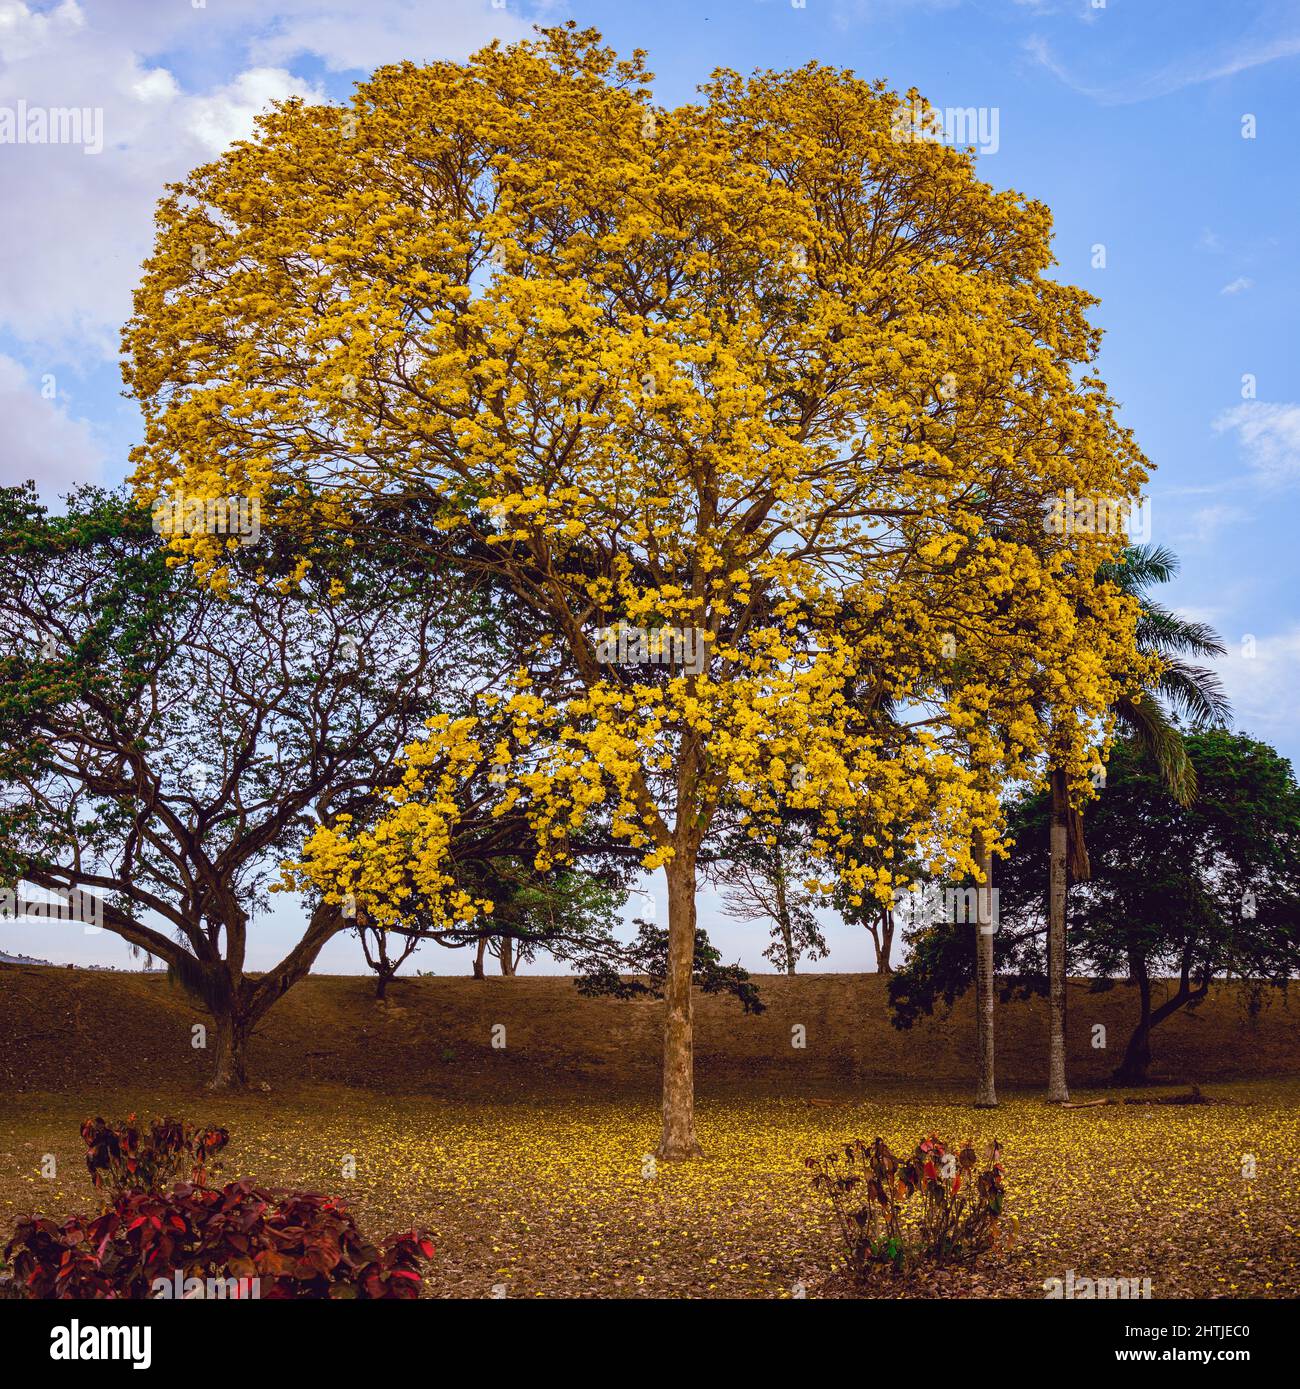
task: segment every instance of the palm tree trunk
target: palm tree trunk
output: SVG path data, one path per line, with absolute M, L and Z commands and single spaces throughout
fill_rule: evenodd
M 1067 777 L 1064 768 L 1053 768 L 1051 775 L 1051 810 L 1049 856 L 1048 985 L 1049 1019 L 1049 1042 L 1047 1102 L 1058 1104 L 1068 1103 L 1069 1098 L 1066 1076 L 1066 930 L 1067 858 L 1069 836 L 1069 810 Z
M 974 1105 L 980 1108 L 996 1108 L 994 1028 L 994 933 L 992 901 L 993 862 L 991 853 L 981 842 L 976 849 L 984 879 L 983 887 L 977 891 L 976 954 L 976 993 L 978 1082 Z

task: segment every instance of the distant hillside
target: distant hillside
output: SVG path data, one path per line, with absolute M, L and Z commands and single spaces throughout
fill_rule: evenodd
M 329 1081 L 387 1090 L 439 1093 L 480 1085 L 498 1092 L 533 1094 L 560 1075 L 570 1084 L 653 1086 L 660 1058 L 660 1003 L 582 999 L 568 978 L 399 978 L 386 1004 L 377 1003 L 366 977 L 320 976 L 307 979 L 275 1007 L 252 1046 L 252 1076 L 277 1088 L 303 1081 Z M 697 1002 L 697 1066 L 702 1086 L 756 1079 L 808 1087 L 890 1078 L 963 1081 L 973 1077 L 971 999 L 907 1033 L 890 1027 L 879 976 L 824 974 L 758 979 L 768 1012 L 748 1018 L 731 1002 L 701 996 Z M 207 1021 L 204 1011 L 163 976 L 0 964 L 0 1090 L 53 1090 L 117 1084 L 166 1086 L 207 1081 L 212 1054 L 191 1047 L 192 1024 Z M 1300 1004 L 1269 995 L 1259 1016 L 1248 1016 L 1243 990 L 1224 985 L 1196 1013 L 1180 1013 L 1155 1032 L 1153 1077 L 1183 1081 L 1300 1073 Z M 1133 990 L 1124 985 L 1096 995 L 1083 980 L 1070 988 L 1070 1071 L 1075 1084 L 1103 1083 L 1119 1059 L 1137 1008 Z M 1046 1023 L 1044 1003 L 1038 1000 L 998 1007 L 998 1078 L 1006 1085 L 1037 1086 L 1044 1079 Z M 1090 1046 L 1095 1023 L 1107 1027 L 1105 1051 Z M 492 1027 L 505 1025 L 505 1050 L 491 1047 Z M 791 1046 L 796 1025 L 804 1028 L 805 1048 Z

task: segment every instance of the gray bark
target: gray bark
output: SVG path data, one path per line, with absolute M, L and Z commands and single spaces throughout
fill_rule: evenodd
M 1049 871 L 1048 972 L 1049 1043 L 1047 1099 L 1049 1103 L 1061 1104 L 1069 1102 L 1066 1072 L 1066 913 L 1069 824 L 1068 786 L 1064 769 L 1054 769 L 1051 778 L 1051 803 Z
M 977 851 L 985 881 L 977 893 L 976 957 L 977 1068 L 978 1074 L 975 1107 L 990 1108 L 997 1106 L 995 1083 L 994 1008 L 994 930 L 992 905 L 993 865 L 992 854 L 980 844 Z

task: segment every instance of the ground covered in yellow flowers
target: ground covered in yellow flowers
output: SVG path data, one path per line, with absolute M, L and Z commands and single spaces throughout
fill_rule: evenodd
M 838 1254 L 821 1200 L 811 1192 L 802 1162 L 852 1136 L 883 1136 L 898 1150 L 932 1129 L 948 1139 L 998 1137 L 1005 1151 L 1009 1210 L 1020 1226 L 1010 1248 L 974 1267 L 878 1279 L 868 1295 L 1043 1297 L 1043 1280 L 1054 1277 L 1150 1277 L 1153 1296 L 1300 1296 L 1300 1080 L 1218 1084 L 1208 1106 L 1131 1105 L 1063 1111 L 1046 1107 L 1036 1095 L 1008 1095 L 996 1112 L 973 1111 L 964 1092 L 871 1086 L 865 1092 L 826 1099 L 706 1093 L 699 1102 L 699 1132 L 707 1158 L 684 1166 L 651 1162 L 658 1121 L 653 1095 L 502 1102 L 385 1096 L 331 1086 L 226 1100 L 179 1094 L 22 1095 L 0 1107 L 0 1228 L 7 1232 L 23 1210 L 59 1216 L 94 1207 L 77 1128 L 85 1113 L 168 1112 L 228 1126 L 232 1136 L 222 1180 L 244 1175 L 273 1186 L 303 1186 L 346 1195 L 365 1229 L 379 1235 L 415 1224 L 429 1227 L 439 1247 L 425 1292 L 434 1296 L 773 1297 L 854 1295 L 836 1270 Z M 54 1177 L 41 1175 L 46 1153 L 57 1159 Z

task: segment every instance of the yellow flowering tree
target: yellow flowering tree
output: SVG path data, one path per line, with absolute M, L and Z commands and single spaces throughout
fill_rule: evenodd
M 642 54 L 623 60 L 570 25 L 457 63 L 381 68 L 343 108 L 288 103 L 262 120 L 257 134 L 169 191 L 125 340 L 127 380 L 147 414 L 134 480 L 143 496 L 251 494 L 269 525 L 292 528 L 304 549 L 392 533 L 436 567 L 448 549 L 510 588 L 536 617 L 537 649 L 499 700 L 509 731 L 487 752 L 469 726 L 433 729 L 392 819 L 354 843 L 344 825 L 307 855 L 322 876 L 331 858 L 357 892 L 382 897 L 399 843 L 437 892 L 458 759 L 492 758 L 506 811 L 528 814 L 542 866 L 560 861 L 593 814 L 667 877 L 669 929 L 662 1157 L 694 1155 L 691 989 L 697 859 L 719 814 L 762 837 L 790 810 L 811 816 L 818 889 L 889 900 L 904 870 L 893 846 L 954 873 L 978 873 L 971 842 L 999 842 L 998 785 L 1033 772 L 1050 726 L 1082 778 L 1116 689 L 1137 678 L 1131 606 L 1042 521 L 1045 501 L 1059 495 L 1132 497 L 1144 478 L 1143 461 L 1088 364 L 1098 347 L 1086 293 L 1051 282 L 1048 210 L 979 182 L 969 155 L 911 135 L 899 117 L 916 99 L 820 65 L 748 78 L 719 71 L 696 102 L 669 111 L 653 106 Z M 220 576 L 220 546 L 201 533 L 174 541 L 205 573 Z

